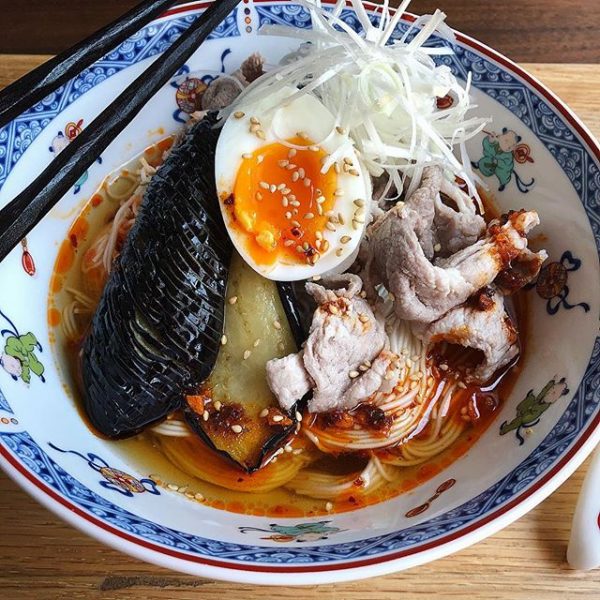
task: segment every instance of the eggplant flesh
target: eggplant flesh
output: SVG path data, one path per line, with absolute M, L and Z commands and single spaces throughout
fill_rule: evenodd
M 250 268 L 239 255 L 235 254 L 230 269 L 225 320 L 225 337 L 213 372 L 194 396 L 190 396 L 184 411 L 188 423 L 215 449 L 226 455 L 248 472 L 258 469 L 282 446 L 294 431 L 296 425 L 295 412 L 288 414 L 281 410 L 267 383 L 265 366 L 268 360 L 297 352 L 297 347 L 275 283 L 262 277 Z
M 113 267 L 82 349 L 82 369 L 85 409 L 94 427 L 107 437 L 122 437 L 134 434 L 182 406 L 184 395 L 193 390 L 209 376 L 218 357 L 224 321 L 224 302 L 232 247 L 220 214 L 214 178 L 214 154 L 219 132 L 213 128 L 215 118 L 207 117 L 189 130 L 152 179 L 147 189 L 134 225 L 120 254 Z

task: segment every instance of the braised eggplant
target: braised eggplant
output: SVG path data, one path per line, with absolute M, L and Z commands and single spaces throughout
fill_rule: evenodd
M 268 360 L 296 352 L 297 347 L 277 290 L 277 285 L 255 273 L 237 253 L 232 260 L 229 278 L 225 320 L 225 337 L 213 372 L 196 394 L 188 396 L 185 414 L 189 423 L 212 447 L 226 454 L 248 472 L 258 469 L 276 452 L 296 428 L 295 415 L 282 412 L 267 384 L 265 366 Z
M 86 411 L 93 425 L 105 436 L 118 437 L 135 434 L 149 424 L 159 420 L 182 405 L 184 395 L 196 389 L 211 373 L 219 352 L 224 320 L 224 300 L 232 248 L 220 214 L 214 179 L 214 153 L 219 132 L 214 127 L 214 118 L 208 117 L 190 129 L 152 179 L 142 202 L 136 221 L 112 270 L 82 349 L 82 372 Z

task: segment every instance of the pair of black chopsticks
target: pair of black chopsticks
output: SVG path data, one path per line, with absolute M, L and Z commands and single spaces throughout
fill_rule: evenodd
M 67 146 L 33 182 L 0 211 L 0 262 L 69 190 L 83 173 L 133 119 L 150 99 L 162 88 L 208 36 L 238 4 L 240 0 L 215 0 L 197 20 L 147 69 L 108 106 Z M 78 74 L 172 5 L 177 0 L 159 0 L 150 2 L 143 2 L 119 19 L 72 48 L 36 69 L 0 92 L 0 127 L 42 99 L 59 86 Z

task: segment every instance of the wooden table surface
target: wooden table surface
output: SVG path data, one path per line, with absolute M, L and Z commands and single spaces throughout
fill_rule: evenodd
M 600 46 L 597 41 L 600 28 L 600 2 L 596 0 L 504 0 L 495 2 L 488 0 L 413 0 L 409 7 L 410 11 L 417 14 L 431 14 L 437 7 L 447 13 L 447 22 L 452 26 L 478 39 L 520 62 L 600 63 Z M 0 39 L 0 53 L 58 53 L 107 23 L 137 4 L 141 0 L 51 0 L 0 0 L 0 13 L 3 22 L 11 25 L 3 29 Z M 401 0 L 390 0 L 391 6 L 398 6 Z
M 600 598 L 600 570 L 587 573 L 572 571 L 564 561 L 574 507 L 586 469 L 588 460 L 559 490 L 517 522 L 495 535 L 457 554 L 405 572 L 360 582 L 303 588 L 281 587 L 268 589 L 213 581 L 179 574 L 141 562 L 106 547 L 67 525 L 38 504 L 0 472 L 0 597 L 9 600 L 34 599 L 67 599 L 221 600 L 225 597 L 242 600 L 262 598 L 341 600 L 380 600 L 397 597 L 408 600 L 413 598 L 436 599 L 568 600 L 578 598 L 592 600 Z M 549 86 L 573 108 L 596 135 L 600 138 L 600 65 L 550 65 L 530 64 L 524 66 Z M 0 56 L 0 88 L 44 59 L 39 56 Z

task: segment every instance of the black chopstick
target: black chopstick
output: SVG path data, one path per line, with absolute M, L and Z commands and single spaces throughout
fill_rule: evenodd
M 69 190 L 84 171 L 92 165 L 97 158 L 140 111 L 150 98 L 166 84 L 173 75 L 189 58 L 215 27 L 219 25 L 237 4 L 240 0 L 215 0 L 206 10 L 171 46 L 164 54 L 131 84 L 59 154 L 41 174 L 22 192 L 0 211 L 0 262 Z
M 32 107 L 61 85 L 101 58 L 171 6 L 177 0 L 156 0 L 142 2 L 115 21 L 101 29 L 79 43 L 41 65 L 0 92 L 0 129 L 27 109 Z

